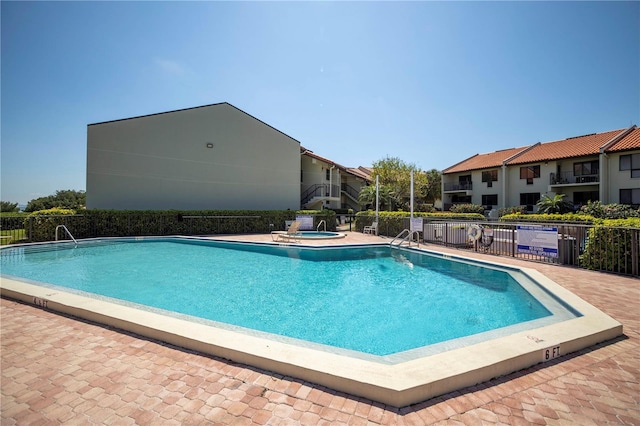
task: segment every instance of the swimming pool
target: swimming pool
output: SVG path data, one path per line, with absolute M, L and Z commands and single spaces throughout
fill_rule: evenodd
M 284 317 L 298 313 L 310 316 L 306 328 L 313 324 L 324 325 L 326 320 L 313 320 L 328 307 L 297 307 L 293 311 L 279 312 L 286 304 L 295 304 L 289 296 L 293 293 L 289 281 L 296 281 L 284 272 L 299 271 L 304 283 L 314 282 L 315 276 L 328 275 L 318 264 L 339 262 L 345 268 L 333 274 L 343 277 L 323 286 L 335 297 L 331 300 L 344 302 L 339 311 L 356 311 L 363 306 L 362 299 L 370 297 L 365 285 L 345 300 L 340 288 L 367 283 L 367 273 L 360 274 L 353 263 L 362 260 L 344 257 L 369 257 L 379 269 L 389 268 L 389 277 L 395 277 L 401 269 L 420 272 L 431 265 L 455 275 L 475 277 L 473 286 L 494 293 L 503 292 L 493 273 L 505 274 L 523 283 L 527 290 L 542 299 L 546 314 L 491 331 L 478 331 L 470 336 L 417 344 L 398 349 L 385 349 L 380 354 L 358 347 L 334 347 L 332 341 L 311 342 L 307 337 L 259 329 L 263 314 L 257 313 L 258 325 L 234 324 L 222 318 L 204 318 L 181 312 L 169 312 L 166 306 L 144 307 L 153 294 L 166 291 L 164 287 L 153 287 L 142 290 L 138 287 L 128 286 L 135 298 L 133 303 L 113 299 L 115 293 L 97 297 L 87 293 L 93 289 L 63 289 L 60 285 L 73 286 L 77 276 L 97 285 L 100 273 L 87 268 L 70 267 L 79 250 L 48 250 L 54 245 L 39 245 L 2 251 L 2 294 L 120 327 L 186 347 L 217 355 L 324 384 L 351 393 L 398 406 L 421 400 L 457 387 L 476 383 L 496 375 L 495 365 L 501 364 L 492 357 L 509 358 L 508 369 L 532 362 L 531 352 L 521 355 L 526 361 L 513 362 L 513 342 L 506 347 L 496 342 L 530 332 L 520 345 L 529 351 L 536 346 L 535 363 L 541 361 L 538 352 L 557 346 L 564 353 L 574 344 L 541 337 L 540 330 L 593 316 L 592 308 L 556 295 L 545 285 L 521 271 L 425 253 L 421 251 L 377 246 L 319 249 L 292 247 L 271 247 L 267 245 L 220 242 L 214 245 L 233 252 L 232 257 L 245 256 L 244 263 L 255 263 L 255 257 L 269 252 L 273 269 L 266 271 L 264 263 L 259 268 L 261 277 L 285 277 L 277 285 L 284 288 L 283 294 L 268 298 L 273 288 L 261 294 L 262 302 L 248 302 L 239 310 L 255 312 L 256 303 L 274 308 L 267 316 L 275 315 L 279 324 Z M 182 246 L 183 255 L 196 258 L 196 263 L 214 265 L 208 276 L 217 274 L 227 260 L 207 255 L 211 243 L 194 239 L 140 239 L 146 246 L 158 243 Z M 470 360 L 468 351 L 463 365 L 491 362 L 483 368 L 474 368 L 465 381 L 437 379 L 445 367 L 455 370 L 461 366 L 451 363 L 467 348 L 473 348 L 475 360 Z M 45 277 L 39 275 L 16 279 L 16 264 L 29 264 L 27 269 L 43 260 L 47 270 L 62 265 L 58 285 L 41 284 Z M 234 296 L 227 304 L 232 307 L 246 302 L 265 279 L 248 282 L 244 289 L 216 288 L 214 294 L 227 291 Z M 115 244 L 111 241 L 92 241 L 97 248 L 122 251 L 123 258 L 134 258 L 139 268 L 142 259 L 132 256 L 130 249 L 141 245 L 130 239 L 124 244 Z M 164 272 L 168 282 L 188 282 L 197 285 L 198 277 L 189 275 L 189 268 Z M 417 299 L 404 282 L 404 291 L 394 287 L 379 300 L 377 312 L 387 312 L 389 305 L 380 305 L 394 293 L 409 292 L 409 299 Z M 109 281 L 115 281 L 117 274 L 123 272 L 118 259 L 112 267 L 105 266 L 105 257 L 97 255 L 92 260 L 113 272 Z M 468 316 L 465 305 L 457 309 L 457 317 L 470 324 L 483 322 L 477 313 Z M 348 316 L 339 320 L 343 325 L 355 321 L 356 329 L 368 330 L 367 319 L 362 324 Z M 416 330 L 412 314 L 403 319 L 407 330 Z M 438 367 L 425 372 L 423 367 L 441 356 Z M 247 282 L 247 273 L 238 269 L 235 281 Z M 315 272 L 302 271 L 304 262 L 315 263 Z M 311 294 L 318 294 L 324 288 L 308 285 Z M 385 330 L 381 335 L 389 337 L 402 328 L 402 323 L 396 331 Z M 453 273 L 447 265 L 452 261 L 460 271 Z M 502 354 L 493 354 L 496 347 L 504 349 Z M 488 343 L 487 353 L 477 351 Z M 606 327 L 614 330 L 617 326 L 605 322 Z M 208 300 L 199 289 L 201 301 Z M 197 248 L 197 255 L 186 248 Z M 437 312 L 438 304 L 428 309 Z M 168 299 L 181 297 L 179 292 Z M 170 256 L 181 255 L 173 250 Z M 290 262 L 286 268 L 281 261 Z M 73 247 L 63 244 L 55 247 Z M 376 263 L 382 259 L 387 263 Z
M 277 241 L 286 242 L 287 238 L 293 241 L 304 240 L 323 240 L 338 239 L 345 238 L 346 234 L 337 232 L 325 231 L 299 231 L 294 234 L 289 235 L 286 231 L 272 231 L 272 240 Z
M 300 231 L 295 235 L 300 239 L 334 239 L 345 238 L 347 234 L 337 232 L 325 231 Z
M 26 251 L 17 257 L 6 254 L 1 257 L 3 274 L 63 287 L 69 291 L 86 292 L 236 326 L 378 356 L 384 356 L 536 320 L 555 321 L 575 317 L 530 284 L 530 291 L 547 301 L 548 309 L 519 283 L 509 272 L 444 259 L 389 247 L 370 246 L 313 251 L 210 241 L 148 241 L 93 244 L 53 251 Z

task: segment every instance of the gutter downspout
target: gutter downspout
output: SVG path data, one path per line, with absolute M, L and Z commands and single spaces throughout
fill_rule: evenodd
M 506 208 L 507 188 L 507 167 L 506 162 L 503 161 L 502 168 L 502 192 L 503 196 L 501 197 L 501 201 L 500 205 L 502 209 Z
M 332 178 L 333 173 L 331 172 L 335 169 L 335 165 L 332 165 L 329 169 L 329 174 L 330 180 L 329 178 L 330 183 L 329 192 L 329 197 L 332 198 L 333 198 Z

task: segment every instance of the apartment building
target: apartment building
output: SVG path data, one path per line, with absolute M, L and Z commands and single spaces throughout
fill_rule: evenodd
M 348 209 L 359 210 L 358 198 L 361 188 L 371 183 L 371 173 L 369 169 L 363 167 L 355 168 L 348 168 L 318 155 L 302 146 L 301 149 L 301 173 L 300 177 L 301 209 Z
M 166 210 L 170 209 L 193 210 L 296 210 L 302 208 L 358 208 L 357 198 L 361 187 L 370 181 L 370 177 L 359 169 L 350 169 L 320 156 L 305 148 L 295 139 L 226 102 L 197 107 L 92 124 L 87 127 L 87 209 L 141 210 Z
M 570 138 L 482 154 L 477 154 L 442 171 L 442 194 L 445 210 L 458 203 L 470 203 L 484 205 L 486 210 L 493 211 L 503 207 L 526 206 L 527 211 L 536 212 L 535 204 L 544 194 L 552 197 L 557 194 L 565 194 L 567 200 L 578 206 L 596 200 L 606 203 L 619 203 L 640 206 L 640 129 L 633 125 L 628 128 Z

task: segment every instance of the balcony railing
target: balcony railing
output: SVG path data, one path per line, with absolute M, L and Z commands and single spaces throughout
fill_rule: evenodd
M 445 192 L 456 191 L 461 191 L 472 190 L 472 182 L 452 182 L 448 183 L 444 183 L 444 190 Z
M 550 173 L 550 185 L 569 185 L 587 183 L 599 183 L 600 179 L 598 174 L 584 175 L 575 176 L 573 171 L 566 171 L 568 172 L 554 173 Z

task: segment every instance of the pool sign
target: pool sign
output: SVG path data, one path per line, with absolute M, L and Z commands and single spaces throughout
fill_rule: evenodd
M 416 231 L 423 232 L 423 218 L 411 218 L 410 221 L 410 231 L 414 232 Z
M 314 224 L 314 219 L 312 215 L 297 215 L 295 220 L 300 222 L 300 226 L 299 229 L 302 230 L 312 230 L 314 229 L 313 222 Z
M 543 362 L 544 362 L 557 358 L 561 356 L 560 347 L 561 346 L 557 345 L 543 350 L 542 353 Z
M 517 225 L 517 247 L 518 253 L 539 255 L 538 256 L 558 258 L 558 228 L 547 226 L 529 226 Z

